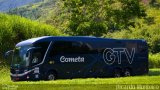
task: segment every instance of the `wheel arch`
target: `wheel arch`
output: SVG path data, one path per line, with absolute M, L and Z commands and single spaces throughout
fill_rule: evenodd
M 129 67 L 124 67 L 123 72 L 125 72 L 125 70 L 129 70 L 132 76 L 133 74 L 133 68 Z
M 55 74 L 56 78 L 58 77 L 58 73 L 56 69 L 49 69 L 48 71 L 47 69 L 46 75 L 47 77 L 47 74 L 52 72 L 53 73 Z

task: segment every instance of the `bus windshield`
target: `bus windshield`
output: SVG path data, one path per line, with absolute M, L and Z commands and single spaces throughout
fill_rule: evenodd
M 21 67 L 25 67 L 29 66 L 29 55 L 30 57 L 29 52 L 27 56 L 27 50 L 32 47 L 30 46 L 23 46 L 21 47 L 17 47 L 14 49 L 14 53 L 13 54 L 11 66 L 14 67 L 18 68 Z

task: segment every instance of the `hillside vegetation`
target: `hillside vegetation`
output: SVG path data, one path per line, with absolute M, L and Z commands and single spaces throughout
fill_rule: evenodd
M 58 30 L 52 26 L 44 24 L 41 24 L 41 23 L 26 19 L 27 18 L 23 18 L 19 16 L 13 15 L 0 14 L 0 57 L 1 59 L 4 54 L 4 52 L 10 49 L 14 49 L 12 48 L 16 45 L 15 44 L 23 40 L 35 37 L 50 35 L 57 36 L 62 35 L 62 33 Z
M 12 9 L 7 13 L 10 14 L 14 14 L 28 18 L 28 19 L 37 20 L 41 22 L 44 21 L 49 18 L 52 13 L 53 15 L 53 11 L 55 4 L 56 0 L 43 0 L 43 1 L 32 4 L 30 4 L 20 7 L 13 9 Z
M 12 9 L 25 5 L 35 3 L 42 1 L 44 0 L 0 0 L 0 11 L 5 12 L 10 11 L 8 10 Z

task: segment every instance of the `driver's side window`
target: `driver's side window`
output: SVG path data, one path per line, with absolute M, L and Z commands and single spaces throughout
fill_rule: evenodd
M 42 61 L 41 54 L 40 52 L 33 52 L 32 58 L 31 61 L 31 65 L 33 66 L 41 62 Z

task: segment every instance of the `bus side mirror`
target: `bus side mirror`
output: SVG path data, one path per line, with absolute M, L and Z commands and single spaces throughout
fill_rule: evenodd
M 4 56 L 5 60 L 6 59 L 13 53 L 13 50 L 10 50 L 6 52 Z

